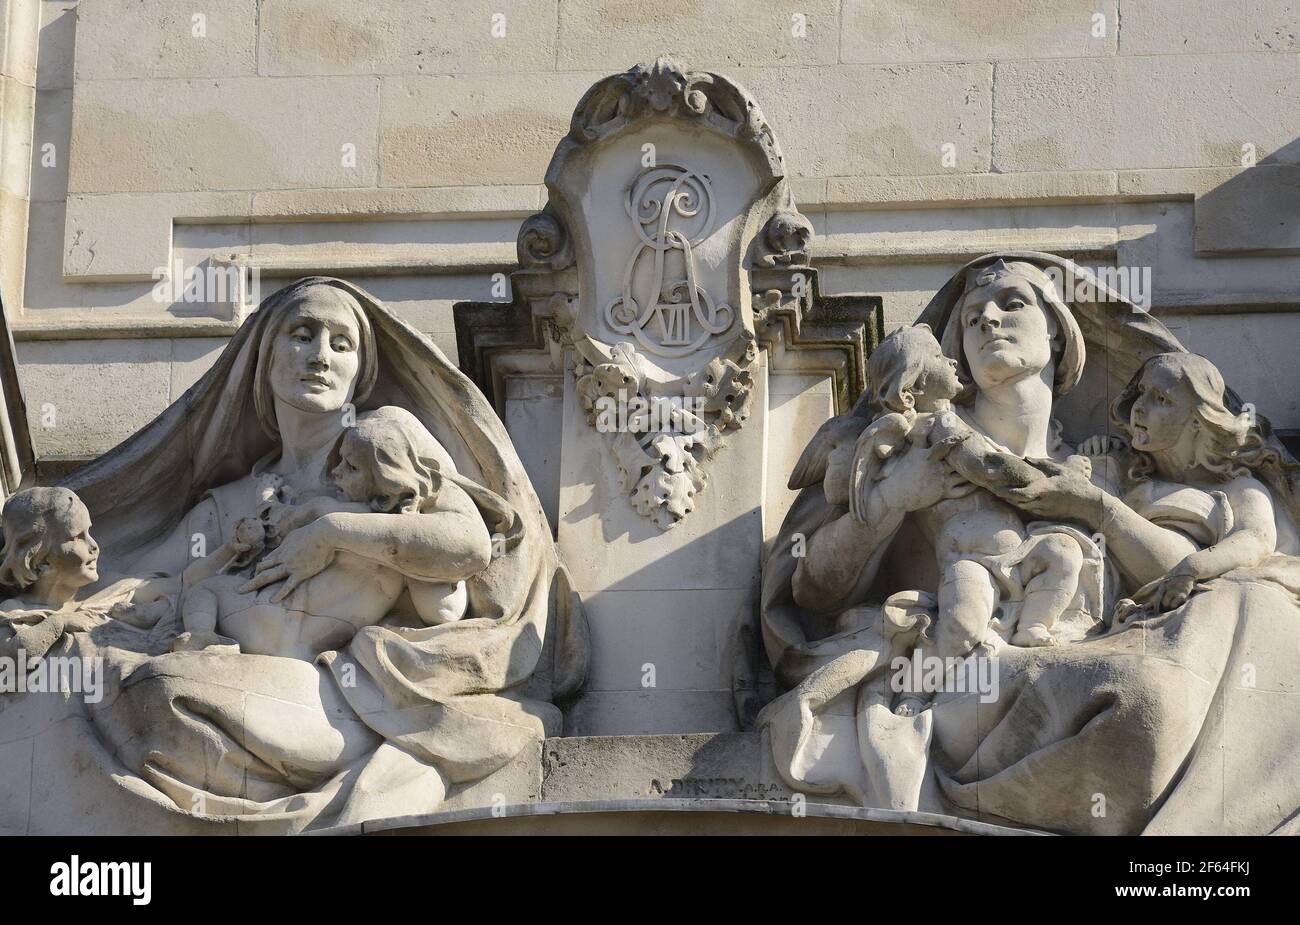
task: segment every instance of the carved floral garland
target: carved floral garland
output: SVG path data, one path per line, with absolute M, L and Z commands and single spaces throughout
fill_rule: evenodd
M 720 447 L 723 433 L 739 428 L 749 415 L 753 389 L 752 365 L 757 356 L 757 346 L 752 335 L 746 335 L 739 361 L 717 357 L 700 370 L 650 392 L 636 352 L 630 343 L 615 344 L 610 362 L 593 365 L 582 361 L 575 368 L 578 396 L 589 424 L 611 437 L 613 453 L 619 467 L 622 491 L 630 494 L 634 508 L 662 529 L 670 529 L 695 508 L 694 498 L 708 480 L 702 464 Z

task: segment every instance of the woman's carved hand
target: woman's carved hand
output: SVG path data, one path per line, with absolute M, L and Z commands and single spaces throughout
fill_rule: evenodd
M 1095 527 L 1105 494 L 1079 470 L 1048 459 L 1033 459 L 1031 464 L 1045 472 L 1045 477 L 1024 487 L 999 490 L 990 488 L 1000 497 L 1028 514 L 1045 519 L 1075 521 Z
M 1162 580 L 1159 584 L 1159 600 L 1161 607 L 1164 611 L 1174 610 L 1185 603 L 1195 589 L 1196 579 L 1189 575 L 1173 574 Z
M 1176 570 L 1170 574 L 1150 582 L 1138 589 L 1129 599 L 1119 602 L 1117 609 L 1118 623 L 1135 615 L 1165 613 L 1176 609 L 1184 604 L 1196 589 L 1197 579 L 1192 575 Z
M 303 582 L 324 570 L 332 561 L 336 550 L 323 519 L 291 531 L 276 549 L 266 555 L 257 565 L 253 577 L 241 587 L 241 593 L 256 590 L 282 580 L 284 585 L 270 598 L 273 603 L 280 603 Z
M 314 521 L 337 508 L 338 504 L 327 497 L 319 497 L 299 504 L 288 504 L 272 501 L 263 506 L 260 512 L 261 520 L 268 525 L 268 537 L 273 545 L 281 542 L 292 532 Z
M 1097 457 L 1104 456 L 1124 450 L 1127 445 L 1124 439 L 1116 435 L 1100 434 L 1086 438 L 1078 445 L 1077 452 L 1081 455 L 1089 457 Z

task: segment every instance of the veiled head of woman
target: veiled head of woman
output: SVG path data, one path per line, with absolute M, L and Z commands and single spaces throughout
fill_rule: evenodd
M 370 320 L 351 292 L 324 282 L 312 282 L 287 289 L 278 300 L 267 307 L 271 312 L 260 341 L 255 384 L 255 404 L 259 421 L 267 432 L 278 436 L 277 408 L 288 407 L 304 413 L 335 413 L 349 403 L 358 404 L 367 397 L 377 378 L 377 359 L 374 335 Z
M 972 268 L 966 274 L 964 291 L 944 329 L 943 344 L 945 354 L 959 361 L 962 378 L 980 389 L 989 389 L 1027 374 L 1034 375 L 1050 367 L 1053 392 L 1058 398 L 1079 382 L 1084 362 L 1083 336 L 1069 309 L 1062 303 L 1049 276 L 1039 267 L 1027 261 L 999 259 L 992 263 Z

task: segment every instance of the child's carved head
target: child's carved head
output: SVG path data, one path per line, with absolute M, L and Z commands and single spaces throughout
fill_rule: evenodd
M 354 501 L 370 502 L 377 511 L 393 513 L 419 512 L 426 509 L 436 496 L 441 483 L 440 471 L 454 471 L 454 465 L 446 451 L 413 414 L 399 407 L 386 406 L 359 416 L 355 426 L 348 428 L 341 438 L 337 452 L 338 463 L 332 468 L 332 477 L 341 491 Z
M 67 600 L 80 588 L 99 579 L 97 568 L 99 547 L 90 534 L 91 519 L 88 511 L 76 494 L 68 489 L 39 487 L 18 491 L 5 502 L 2 515 L 4 544 L 0 568 L 0 583 L 16 592 L 27 590 L 37 585 Z
M 933 410 L 935 402 L 952 400 L 961 392 L 957 361 L 946 356 L 930 328 L 923 323 L 898 329 L 883 340 L 869 355 L 868 372 L 875 399 L 883 411 L 906 412 L 914 409 Z
M 1180 465 L 1194 466 L 1225 480 L 1263 464 L 1268 451 L 1250 412 L 1235 413 L 1229 409 L 1226 385 L 1219 371 L 1208 359 L 1190 352 L 1160 354 L 1147 360 L 1112 405 L 1112 419 L 1125 431 L 1139 462 L 1134 474 L 1141 476 L 1152 470 L 1152 455 L 1176 456 Z

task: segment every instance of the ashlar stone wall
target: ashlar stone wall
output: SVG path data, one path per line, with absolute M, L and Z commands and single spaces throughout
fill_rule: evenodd
M 637 0 L 194 0 L 6 0 L 0 20 L 0 284 L 13 325 L 37 452 L 49 464 L 98 455 L 158 413 L 207 367 L 248 306 L 206 290 L 194 301 L 158 289 L 155 276 L 174 266 L 257 269 L 263 292 L 310 270 L 346 276 L 369 288 L 454 354 L 453 302 L 494 299 L 493 275 L 513 270 L 515 230 L 544 203 L 543 171 L 579 97 L 599 77 L 661 54 L 728 74 L 755 94 L 782 143 L 799 205 L 818 231 L 812 254 L 825 292 L 881 295 L 887 328 L 909 321 L 960 262 L 997 247 L 1047 249 L 1093 265 L 1150 271 L 1150 305 L 1190 348 L 1206 354 L 1282 428 L 1300 428 L 1300 372 L 1292 359 L 1300 274 L 1300 5 L 1291 0 L 813 0 L 642 3 Z M 795 453 L 819 422 L 810 420 L 790 433 Z

